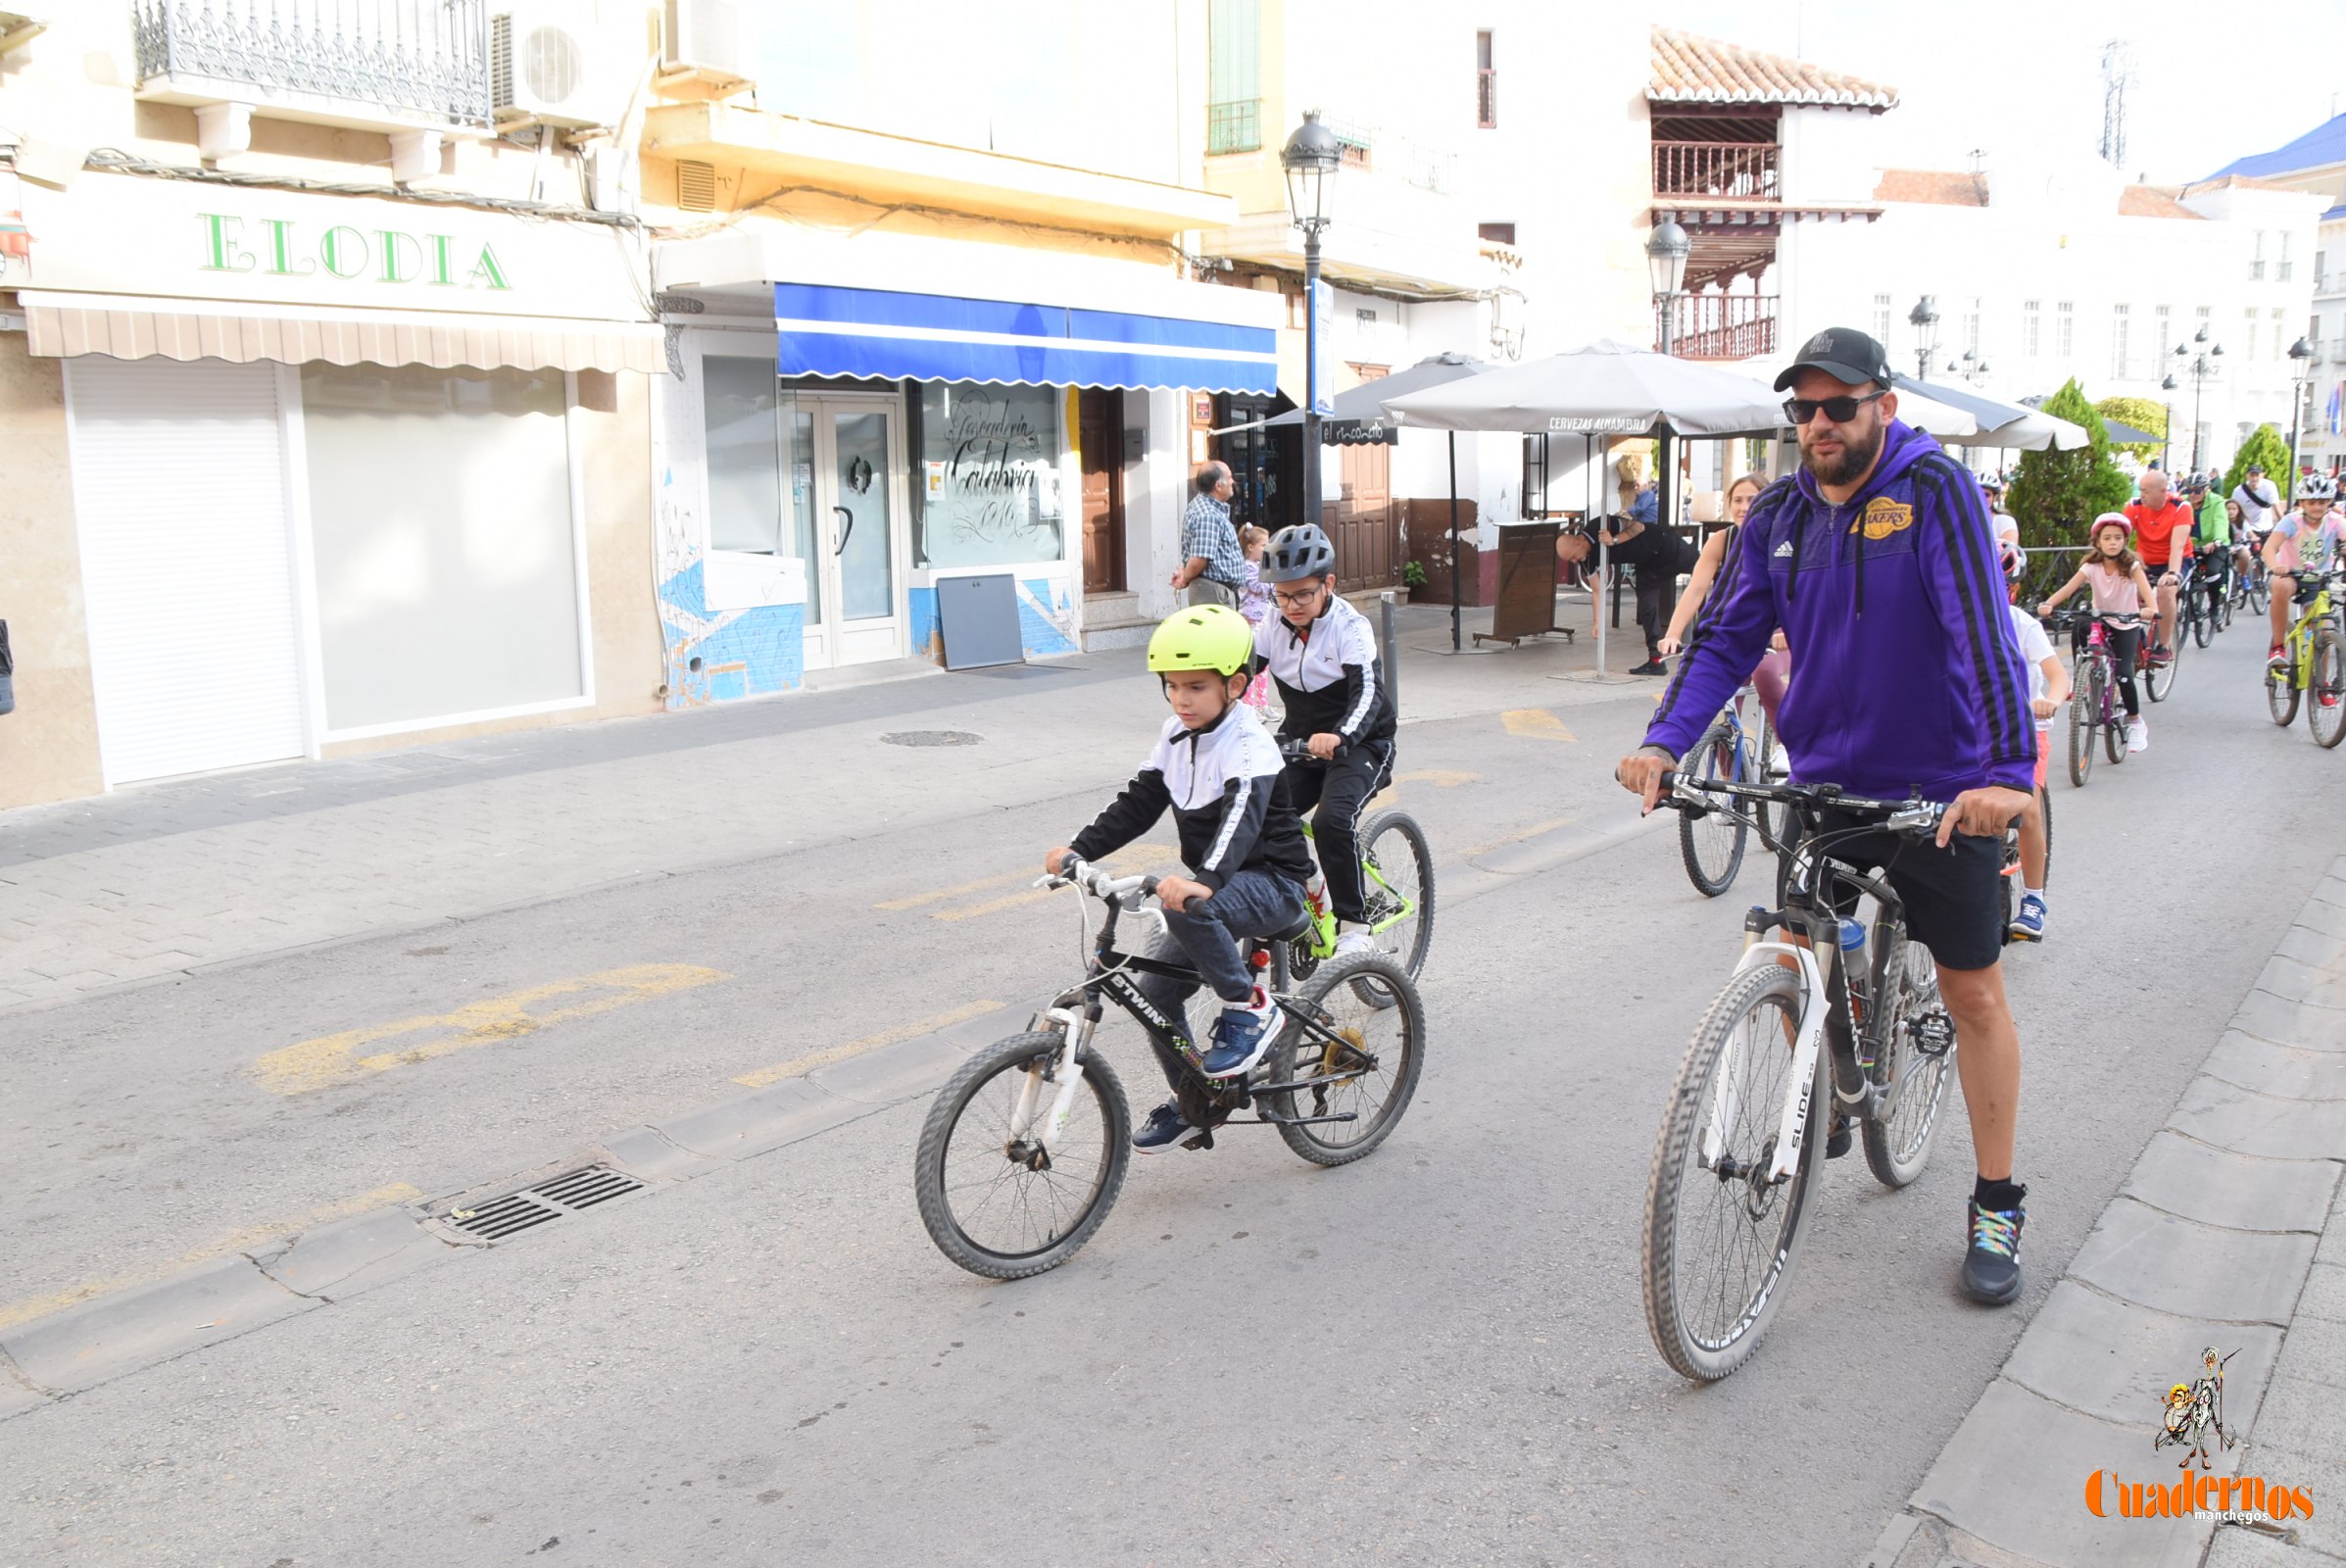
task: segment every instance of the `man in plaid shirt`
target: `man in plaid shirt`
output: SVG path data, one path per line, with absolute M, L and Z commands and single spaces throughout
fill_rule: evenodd
M 1184 564 L 1169 579 L 1175 589 L 1192 589 L 1190 604 L 1219 603 L 1235 607 L 1244 581 L 1245 560 L 1230 513 L 1229 501 L 1236 487 L 1229 466 L 1215 461 L 1200 468 L 1195 478 L 1196 491 L 1184 514 L 1181 547 Z M 1207 586 L 1195 588 L 1201 581 Z

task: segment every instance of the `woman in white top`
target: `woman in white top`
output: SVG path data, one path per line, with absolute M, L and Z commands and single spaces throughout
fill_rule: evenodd
M 1703 546 L 1657 650 L 1666 657 L 1683 652 L 1686 635 L 1699 612 L 1722 566 L 1733 548 L 1750 506 L 1768 482 L 1755 472 L 1737 477 L 1725 492 L 1729 526 L 1715 531 Z M 1771 650 L 1753 671 L 1752 683 L 1771 723 L 1788 681 L 1790 657 L 1780 630 L 1773 639 Z
M 2141 564 L 2128 545 L 2133 526 L 2121 513 L 2103 513 L 2093 522 L 2089 553 L 2075 574 L 2039 606 L 2039 614 L 2047 614 L 2081 587 L 2089 589 L 2094 612 L 2139 617 L 2145 605 L 2156 602 Z M 2147 731 L 2141 714 L 2133 676 L 2144 634 L 2140 624 L 2127 627 L 2107 629 L 2121 698 L 2127 716 L 2127 746 L 2130 753 L 2147 748 Z M 2087 637 L 2082 623 L 2074 635 L 2073 646 L 2081 650 Z

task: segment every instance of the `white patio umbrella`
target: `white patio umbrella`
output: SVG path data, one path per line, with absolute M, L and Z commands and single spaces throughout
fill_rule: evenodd
M 1892 379 L 1904 402 L 1914 393 L 1966 412 L 1976 419 L 1979 427 L 1976 433 L 1946 437 L 1955 445 L 2031 450 L 2077 450 L 2090 444 L 2090 436 L 2083 427 L 2029 407 L 1987 397 L 1969 388 L 1930 382 L 1894 373 Z

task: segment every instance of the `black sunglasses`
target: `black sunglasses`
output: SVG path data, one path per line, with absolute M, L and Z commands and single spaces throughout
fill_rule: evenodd
M 1860 396 L 1838 396 L 1816 400 L 1797 398 L 1787 399 L 1783 406 L 1785 416 L 1794 427 L 1803 426 L 1822 412 L 1829 421 L 1837 424 L 1845 423 L 1854 418 L 1860 406 L 1874 402 L 1886 395 L 1887 388 Z

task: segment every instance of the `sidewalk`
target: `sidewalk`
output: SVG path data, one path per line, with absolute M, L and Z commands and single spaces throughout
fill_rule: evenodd
M 171 781 L 85 800 L 0 812 L 0 1015 L 305 947 L 419 929 L 641 877 L 664 876 L 1061 795 L 1090 797 L 1130 770 L 1155 693 L 1136 649 L 1035 663 L 838 688 L 696 711 L 553 727 L 318 763 L 295 763 Z M 1400 696 L 1406 721 L 1614 702 L 1659 683 L 1589 680 L 1593 650 L 1554 640 L 1450 658 L 1446 608 L 1401 610 Z M 1489 624 L 1489 611 L 1467 612 L 1467 631 Z
M 1870 1568 L 2028 1568 L 2032 1565 L 2165 1564 L 2232 1568 L 2310 1568 L 2346 1563 L 2346 856 L 2318 887 L 2201 1068 L 1988 1388 L 1867 1559 Z M 2175 1489 L 2179 1447 L 2153 1449 L 2168 1390 L 2197 1380 L 2204 1348 L 2224 1355 L 2224 1420 L 2244 1441 L 2215 1457 L 2209 1476 L 2251 1478 L 2307 1494 L 2313 1513 L 2293 1501 L 2249 1509 L 2246 1519 L 2126 1517 L 2135 1487 Z

